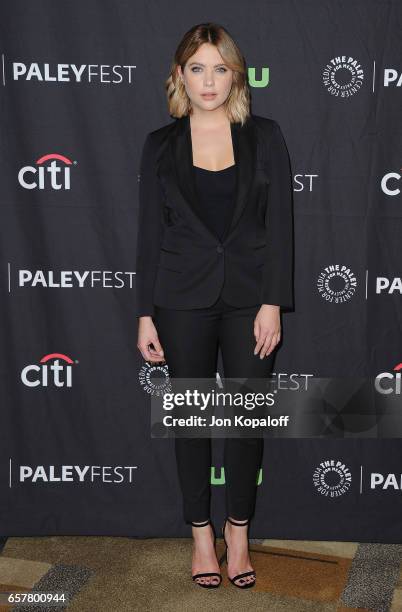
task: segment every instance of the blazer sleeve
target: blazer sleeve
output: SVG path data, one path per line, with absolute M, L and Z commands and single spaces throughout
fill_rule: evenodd
M 136 316 L 154 316 L 153 292 L 156 276 L 163 234 L 163 210 L 164 194 L 156 173 L 156 157 L 158 148 L 153 141 L 151 133 L 146 136 L 142 151 L 140 163 L 139 192 L 139 207 L 137 231 L 136 268 Z
M 263 280 L 261 292 L 261 303 L 277 305 L 290 310 L 294 308 L 293 282 L 293 232 L 292 177 L 289 156 L 284 138 L 278 123 L 275 120 L 268 146 L 268 171 L 269 177 L 267 207 L 265 222 L 267 237 L 267 257 L 263 269 Z

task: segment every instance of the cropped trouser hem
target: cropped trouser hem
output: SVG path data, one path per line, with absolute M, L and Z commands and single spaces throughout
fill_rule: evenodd
M 274 353 L 263 359 L 253 353 L 257 342 L 254 333 L 254 322 L 261 304 L 239 308 L 226 304 L 220 296 L 215 303 L 206 308 L 177 310 L 155 306 L 155 324 L 169 370 L 169 378 L 216 378 L 218 348 L 221 347 L 224 376 L 228 378 L 266 378 L 272 370 Z M 235 520 L 245 520 L 253 515 L 257 488 L 257 475 L 262 462 L 264 439 L 244 438 L 225 438 L 223 466 L 225 476 L 215 486 L 225 485 L 226 497 L 226 512 Z M 184 521 L 189 522 L 201 522 L 210 518 L 211 472 L 211 438 L 187 438 L 175 437 L 175 449 L 179 480 L 183 496 Z
M 257 479 L 263 456 L 264 440 L 260 438 L 229 438 L 225 440 L 224 454 L 225 496 L 227 515 L 240 521 L 248 519 L 254 514 L 257 489 Z M 175 438 L 175 450 L 179 479 L 183 496 L 183 514 L 185 522 L 201 522 L 206 520 L 210 517 L 211 479 L 211 456 L 210 452 L 211 440 L 195 438 Z

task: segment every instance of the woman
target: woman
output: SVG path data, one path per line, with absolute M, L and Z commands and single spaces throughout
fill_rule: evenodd
M 145 360 L 156 363 L 167 360 L 170 377 L 215 378 L 218 345 L 221 349 L 225 376 L 266 378 L 272 369 L 273 352 L 281 337 L 280 308 L 293 308 L 292 188 L 288 153 L 279 125 L 273 120 L 251 114 L 244 58 L 225 28 L 216 24 L 208 23 L 195 26 L 185 34 L 177 49 L 167 85 L 169 112 L 176 120 L 148 134 L 142 152 L 140 172 L 136 281 L 137 286 L 138 347 Z M 249 557 L 248 526 L 254 510 L 257 475 L 262 462 L 263 438 L 226 438 L 224 451 L 227 515 L 222 530 L 225 543 L 229 579 L 236 587 L 249 588 L 255 584 L 256 577 Z M 202 587 L 218 587 L 222 580 L 215 551 L 215 532 L 210 520 L 210 438 L 175 438 L 175 449 L 179 479 L 183 496 L 184 520 L 192 524 L 193 542 L 192 579 Z

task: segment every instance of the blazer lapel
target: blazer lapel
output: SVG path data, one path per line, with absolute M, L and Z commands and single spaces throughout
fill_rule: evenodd
M 188 115 L 176 120 L 171 132 L 169 132 L 167 145 L 162 156 L 160 157 L 158 170 L 166 182 L 167 189 L 172 192 L 172 196 L 180 199 L 181 204 L 189 209 L 203 229 L 216 240 L 220 240 L 205 223 L 198 213 L 198 201 L 194 175 L 190 119 Z M 231 131 L 234 153 L 236 181 L 235 203 L 232 217 L 223 237 L 223 242 L 234 228 L 247 202 L 247 196 L 251 188 L 256 166 L 256 154 L 257 140 L 254 122 L 250 116 L 243 126 L 239 123 L 231 123 Z

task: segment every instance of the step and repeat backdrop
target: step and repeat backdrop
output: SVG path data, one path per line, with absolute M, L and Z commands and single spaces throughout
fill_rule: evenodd
M 174 3 L 135 1 L 15 2 L 1 6 L 1 281 L 0 536 L 71 534 L 150 537 L 190 535 L 190 528 L 184 524 L 172 439 L 152 436 L 150 409 L 152 395 L 159 391 L 155 379 L 168 377 L 168 364 L 157 366 L 144 362 L 137 346 L 135 265 L 140 153 L 147 133 L 175 119 L 168 115 L 164 85 L 177 44 L 185 31 L 197 23 L 213 21 L 227 27 L 246 57 L 254 114 L 275 118 L 284 133 L 292 163 L 295 221 L 295 311 L 283 314 L 283 341 L 273 369 L 283 386 L 296 389 L 295 402 L 313 377 L 381 377 L 385 391 L 399 399 L 402 364 L 402 133 L 401 110 L 402 82 L 402 9 L 399 1 L 318 1 L 204 2 L 198 7 L 178 0 Z M 399 438 L 343 437 L 268 439 L 258 483 L 257 507 L 251 537 L 402 542 L 402 442 Z M 222 462 L 223 439 L 214 441 L 211 470 L 213 520 L 224 518 L 225 478 Z M 216 379 L 225 377 L 219 356 Z

